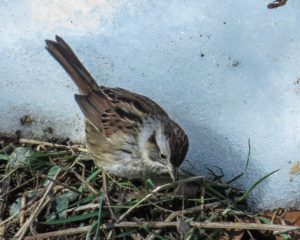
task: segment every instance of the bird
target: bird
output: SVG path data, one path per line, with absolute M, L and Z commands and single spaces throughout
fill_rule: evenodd
M 97 166 L 103 169 L 109 173 L 118 177 L 133 179 L 145 179 L 151 177 L 159 177 L 167 174 L 174 181 L 178 179 L 179 168 L 186 156 L 189 146 L 188 137 L 182 127 L 169 117 L 165 110 L 154 101 L 147 97 L 119 87 L 113 88 L 100 85 L 97 82 L 87 70 L 71 48 L 61 37 L 56 36 L 54 40 L 45 40 L 46 44 L 45 48 L 63 68 L 78 87 L 79 93 L 74 95 L 75 99 L 85 118 L 85 130 L 87 150 Z

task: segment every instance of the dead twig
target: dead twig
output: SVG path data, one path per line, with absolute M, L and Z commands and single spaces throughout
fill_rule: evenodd
M 171 213 L 165 220 L 164 222 L 170 222 L 174 220 L 177 216 L 184 216 L 201 212 L 204 208 L 208 209 L 212 208 L 219 207 L 227 203 L 227 201 L 223 200 L 225 201 L 213 202 L 215 203 L 206 204 L 205 207 L 203 206 L 202 205 L 186 209 L 185 209 Z M 155 238 L 155 234 L 154 233 L 150 233 L 146 238 L 145 240 L 152 240 Z M 160 230 L 158 230 L 154 232 L 157 234 L 161 233 L 160 232 Z
M 73 170 L 65 170 L 75 175 L 75 177 L 85 185 L 92 193 L 96 195 L 97 193 L 98 195 L 98 191 L 91 186 L 83 177 L 82 179 L 82 176 L 75 171 Z M 76 190 L 79 192 L 81 191 Z
M 196 222 L 192 221 L 188 223 L 191 227 L 194 227 L 208 229 L 226 229 L 249 230 L 272 231 L 284 231 L 289 232 L 294 231 L 298 231 L 300 227 L 282 225 L 270 224 L 245 223 L 237 222 Z M 150 229 L 171 228 L 176 228 L 178 224 L 176 220 L 172 222 L 123 222 L 111 224 L 105 224 L 101 225 L 101 229 L 127 228 L 146 228 Z M 42 239 L 53 237 L 58 237 L 64 235 L 64 236 L 78 234 L 87 232 L 93 226 L 89 226 L 81 227 L 45 233 L 26 237 L 25 240 Z
M 112 218 L 115 220 L 117 219 L 117 218 L 114 213 L 111 207 L 110 201 L 107 188 L 106 172 L 106 171 L 103 170 L 102 172 L 102 176 L 103 184 L 102 186 L 105 197 L 106 203 Z
M 20 140 L 19 138 L 19 143 L 23 144 L 40 145 L 51 147 L 52 147 L 60 149 L 67 149 L 72 151 L 75 150 L 82 152 L 88 152 L 87 149 L 75 146 L 70 146 L 59 144 L 52 143 L 48 142 L 35 140 L 31 139 L 27 139 L 21 138 Z
M 18 231 L 14 236 L 14 239 L 21 240 L 22 240 L 28 229 L 32 223 L 48 203 L 50 200 L 50 198 L 48 196 L 51 190 L 54 185 L 54 181 L 50 182 L 43 196 L 40 200 L 38 205 L 37 206 L 34 211 L 27 220 Z M 55 180 L 58 176 L 60 172 L 60 170 L 59 169 L 55 175 L 54 175 L 53 179 Z
M 28 180 L 12 189 L 11 189 L 0 196 L 1 198 L 5 197 L 18 189 L 24 186 L 30 182 L 33 182 L 31 181 L 35 180 L 35 178 L 32 178 Z
M 185 183 L 192 182 L 199 180 L 203 180 L 205 178 L 202 176 L 195 176 L 197 177 L 193 177 L 170 183 L 165 184 L 157 187 L 149 194 L 147 195 L 142 199 L 130 208 L 118 218 L 118 222 L 120 222 L 122 220 L 130 213 L 142 203 L 147 200 L 151 198 L 152 196 L 160 191 L 168 189 L 172 187 L 181 183 Z
M 27 203 L 27 198 L 25 194 L 23 194 L 21 198 L 21 205 L 20 214 L 19 221 L 20 225 L 23 225 L 25 221 L 25 209 L 24 209 Z
M 80 195 L 84 195 L 85 194 L 75 188 L 71 187 L 68 185 L 57 180 L 53 178 L 48 177 L 48 176 L 41 174 L 39 176 L 44 178 L 45 179 L 46 179 L 57 184 L 58 185 L 59 185 L 65 188 L 70 190 L 71 191 L 75 192 Z

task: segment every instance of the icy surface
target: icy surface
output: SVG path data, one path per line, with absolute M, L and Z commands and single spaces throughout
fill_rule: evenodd
M 13 131 L 21 129 L 29 134 L 33 130 L 39 133 L 49 126 L 54 127 L 54 133 L 80 140 L 84 139 L 82 116 L 73 98 L 76 88 L 60 66 L 52 59 L 44 48 L 44 40 L 57 34 L 63 37 L 75 50 L 99 83 L 109 86 L 118 86 L 144 94 L 159 102 L 186 130 L 190 139 L 189 163 L 185 167 L 195 166 L 199 174 L 207 173 L 206 167 L 216 170 L 215 166 L 222 168 L 228 180 L 244 171 L 248 150 L 248 138 L 251 142 L 251 158 L 246 174 L 239 183 L 246 187 L 259 178 L 277 169 L 282 169 L 265 181 L 252 195 L 253 205 L 257 208 L 269 208 L 281 206 L 298 206 L 300 176 L 294 176 L 291 182 L 290 168 L 298 162 L 300 154 L 300 30 L 300 1 L 288 1 L 286 6 L 275 10 L 266 9 L 267 1 L 252 0 L 240 1 L 197 0 L 187 1 L 143 1 L 135 0 L 127 1 L 107 0 L 71 1 L 3 0 L 0 7 L 0 131 Z M 32 115 L 36 120 L 31 127 L 20 127 L 19 118 L 26 114 Z

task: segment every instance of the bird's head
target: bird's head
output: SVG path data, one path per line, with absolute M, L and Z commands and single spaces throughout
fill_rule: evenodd
M 147 147 L 148 151 L 148 156 L 152 161 L 156 161 L 167 167 L 169 173 L 173 181 L 177 180 L 178 174 L 178 169 L 185 157 L 187 153 L 189 145 L 188 138 L 183 129 L 179 125 L 172 121 L 169 121 L 167 124 L 159 126 L 154 130 L 148 139 Z

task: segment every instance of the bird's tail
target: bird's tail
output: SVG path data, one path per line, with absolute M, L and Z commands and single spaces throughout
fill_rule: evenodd
M 98 85 L 94 78 L 93 78 L 83 65 L 70 47 L 60 36 L 56 36 L 56 41 L 46 40 L 46 48 L 51 55 L 59 62 L 75 83 L 78 88 L 80 93 L 86 95 L 92 90 L 98 88 Z

